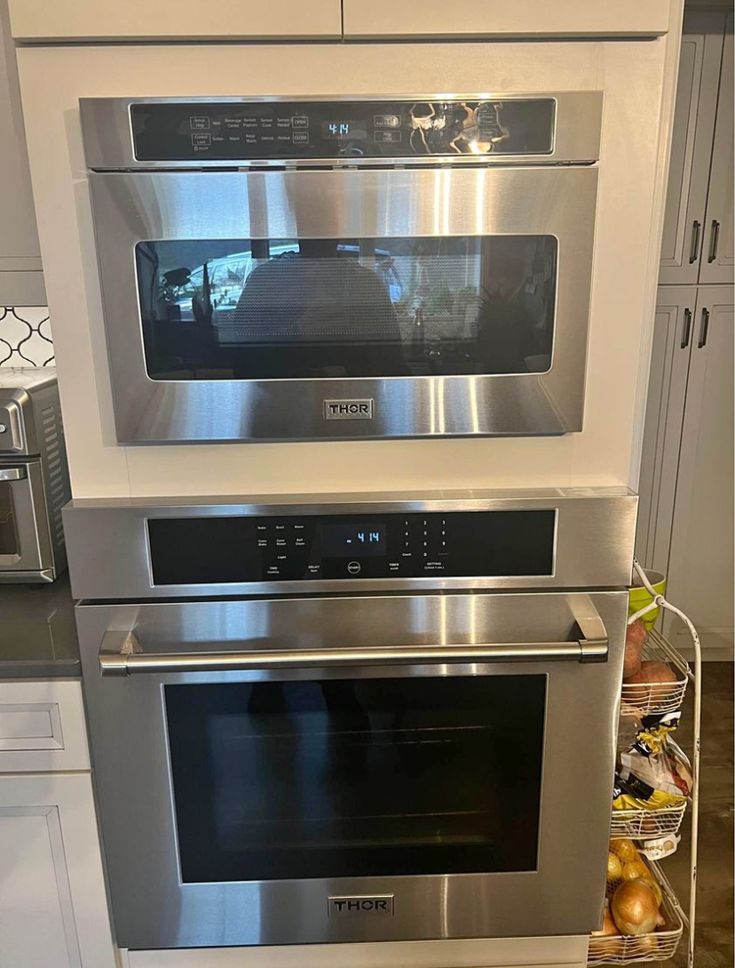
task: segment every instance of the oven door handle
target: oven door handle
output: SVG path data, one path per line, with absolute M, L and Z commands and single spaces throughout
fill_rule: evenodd
M 127 675 L 135 673 L 158 673 L 205 672 L 290 669 L 429 664 L 459 664 L 516 661 L 553 661 L 606 662 L 610 645 L 602 621 L 597 615 L 577 620 L 581 636 L 567 641 L 403 646 L 311 650 L 294 650 L 152 653 L 146 655 L 133 631 L 109 631 L 104 635 L 99 660 L 102 675 Z

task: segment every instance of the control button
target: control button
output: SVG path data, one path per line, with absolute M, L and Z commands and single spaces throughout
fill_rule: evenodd
M 275 526 L 275 530 L 278 531 L 285 531 L 286 524 L 282 523 L 276 523 Z
M 268 542 L 266 538 L 258 538 L 257 541 L 257 546 L 260 547 L 268 547 Z
M 373 119 L 375 129 L 391 129 L 400 128 L 401 124 L 400 116 L 389 114 L 387 115 L 376 115 Z
M 313 564 L 309 564 L 307 570 L 310 575 L 318 575 L 320 571 L 320 565 Z
M 256 525 L 256 529 L 257 531 L 266 532 L 267 530 L 267 525 L 262 523 Z
M 191 134 L 191 140 L 192 146 L 197 147 L 209 147 L 211 144 L 211 134 Z
M 192 116 L 189 118 L 190 124 L 190 130 L 210 130 L 210 118 L 207 116 Z
M 298 132 L 294 131 L 292 135 L 292 139 L 293 143 L 309 144 L 309 132 Z
M 306 542 L 304 538 L 302 537 L 297 537 L 295 540 L 295 547 L 304 547 L 306 546 Z
M 3 434 L 7 432 L 7 426 L 4 424 L 0 423 L 0 434 Z
M 400 143 L 402 139 L 402 134 L 400 130 L 377 130 L 374 134 L 374 141 L 377 143 Z
M 291 120 L 292 127 L 295 128 L 304 129 L 309 127 L 309 120 L 308 116 L 294 116 Z
M 286 547 L 287 544 L 286 539 L 282 538 L 277 538 L 275 543 L 277 547 Z
M 349 574 L 355 575 L 359 574 L 361 570 L 361 566 L 360 562 L 356 561 L 350 561 L 347 566 L 347 570 Z

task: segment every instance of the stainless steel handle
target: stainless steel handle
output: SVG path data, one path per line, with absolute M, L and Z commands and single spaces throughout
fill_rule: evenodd
M 25 467 L 11 467 L 9 468 L 0 468 L 0 481 L 11 482 L 27 479 L 27 471 Z
M 685 349 L 689 344 L 691 334 L 692 320 L 692 312 L 689 308 L 685 308 L 684 313 L 684 325 L 681 343 L 681 349 Z
M 699 249 L 701 226 L 699 221 L 695 220 L 692 225 L 692 231 L 690 247 L 689 263 L 692 264 L 697 261 L 699 253 Z
M 700 332 L 698 343 L 698 348 L 702 348 L 706 345 L 708 334 L 710 315 L 708 308 L 703 308 L 702 310 Z
M 503 643 L 389 647 L 288 651 L 284 650 L 145 654 L 133 632 L 109 631 L 104 635 L 99 659 L 102 675 L 126 675 L 143 672 L 159 673 L 260 670 L 420 664 L 453 664 L 508 661 L 547 661 L 570 660 L 582 662 L 605 662 L 608 656 L 609 642 L 600 617 L 580 622 L 585 628 L 578 639 L 556 642 Z
M 720 225 L 719 221 L 713 219 L 711 225 L 711 230 L 710 247 L 708 257 L 708 263 L 712 263 L 716 260 L 719 238 L 719 233 Z

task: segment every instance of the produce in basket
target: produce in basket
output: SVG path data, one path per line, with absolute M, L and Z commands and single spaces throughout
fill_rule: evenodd
M 679 681 L 676 673 L 667 664 L 654 660 L 643 660 L 638 670 L 629 675 L 624 675 L 624 697 L 627 702 L 642 706 L 665 702 L 670 697 L 672 690 Z
M 619 934 L 617 926 L 615 924 L 608 908 L 606 906 L 604 913 L 604 917 L 602 927 L 598 930 L 592 932 L 592 936 L 598 937 L 609 936 L 614 936 Z
M 659 905 L 655 894 L 650 885 L 640 877 L 635 879 L 625 881 L 616 889 L 611 901 L 611 912 L 615 923 L 623 935 L 638 935 L 647 934 L 654 931 L 659 921 Z
M 642 661 L 642 652 L 649 633 L 641 618 L 626 627 L 626 633 L 623 674 L 624 681 L 640 672 Z
M 623 863 L 638 859 L 639 853 L 632 840 L 625 838 L 612 840 L 610 843 L 610 850 L 619 857 Z
M 607 874 L 607 882 L 610 883 L 620 880 L 623 876 L 623 864 L 620 858 L 612 850 L 608 853 Z

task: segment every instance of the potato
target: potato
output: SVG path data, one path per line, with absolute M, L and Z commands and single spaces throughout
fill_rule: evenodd
M 667 701 L 670 697 L 673 689 L 678 680 L 677 676 L 668 665 L 657 661 L 643 661 L 638 672 L 625 679 L 625 697 L 626 701 L 642 705 Z
M 624 680 L 640 672 L 642 651 L 648 636 L 648 632 L 641 618 L 627 626 L 626 633 L 623 674 Z

